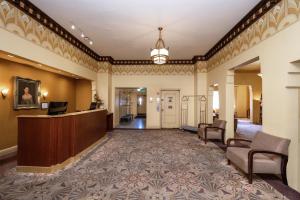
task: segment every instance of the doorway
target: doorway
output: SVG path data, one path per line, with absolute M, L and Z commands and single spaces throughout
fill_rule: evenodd
M 146 128 L 147 106 L 147 89 L 145 88 L 117 88 L 116 91 L 116 105 L 115 109 L 117 114 L 118 112 L 117 119 L 117 124 L 116 128 L 121 129 L 144 129 Z
M 261 67 L 259 61 L 257 61 L 250 64 L 245 65 L 235 69 L 234 80 L 235 85 L 234 88 L 235 102 L 234 107 L 235 129 L 236 137 L 244 137 L 242 138 L 252 139 L 258 131 L 261 131 L 263 122 L 262 119 L 262 96 L 262 80 Z
M 179 128 L 180 126 L 180 91 L 178 90 L 162 90 L 161 93 L 161 127 L 164 128 Z

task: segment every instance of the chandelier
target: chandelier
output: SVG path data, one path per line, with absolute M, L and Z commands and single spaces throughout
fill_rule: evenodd
M 154 49 L 151 49 L 151 58 L 155 64 L 163 64 L 167 63 L 167 62 L 169 58 L 169 48 L 167 48 L 166 49 L 165 44 L 162 38 L 162 33 L 161 33 L 163 29 L 164 28 L 160 27 L 158 28 L 159 32 L 159 37 L 158 41 L 157 41 Z

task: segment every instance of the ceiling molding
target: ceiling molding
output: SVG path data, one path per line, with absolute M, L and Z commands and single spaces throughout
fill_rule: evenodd
M 108 62 L 114 65 L 136 65 L 140 64 L 147 65 L 151 65 L 154 63 L 150 60 L 115 60 L 110 56 L 101 56 L 88 47 L 82 42 L 74 36 L 50 17 L 37 7 L 28 0 L 6 0 L 10 3 L 37 21 L 44 26 L 48 28 L 55 33 L 97 61 L 104 62 Z M 165 64 L 194 64 L 200 61 L 207 61 L 215 55 L 250 26 L 261 18 L 265 14 L 277 4 L 283 0 L 262 0 L 241 20 L 215 45 L 204 55 L 195 55 L 192 59 L 188 60 L 170 60 Z
M 42 25 L 46 27 L 67 41 L 91 57 L 96 60 L 99 60 L 100 55 L 99 55 L 74 36 L 45 13 L 28 0 L 5 0 L 26 14 L 31 17 Z
M 208 60 L 216 54 L 228 44 L 237 37 L 244 31 L 253 24 L 257 21 L 277 4 L 283 0 L 262 0 L 240 21 L 233 28 L 212 48 L 207 52 L 205 56 L 206 60 Z

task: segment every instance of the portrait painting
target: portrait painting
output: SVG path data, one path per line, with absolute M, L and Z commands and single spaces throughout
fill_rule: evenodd
M 32 109 L 39 108 L 40 106 L 40 81 L 36 80 L 33 80 L 19 77 L 15 77 L 15 89 L 14 108 L 17 109 Z

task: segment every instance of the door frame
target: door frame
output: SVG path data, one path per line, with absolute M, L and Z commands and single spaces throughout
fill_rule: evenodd
M 162 123 L 162 100 L 161 102 L 162 97 L 162 93 L 165 92 L 171 91 L 172 92 L 177 92 L 179 93 L 178 108 L 179 109 L 178 112 L 178 119 L 179 129 L 180 127 L 181 122 L 180 124 L 181 108 L 181 90 L 179 89 L 161 89 L 160 92 L 160 128 L 163 129 L 169 129 L 167 128 L 163 128 Z

